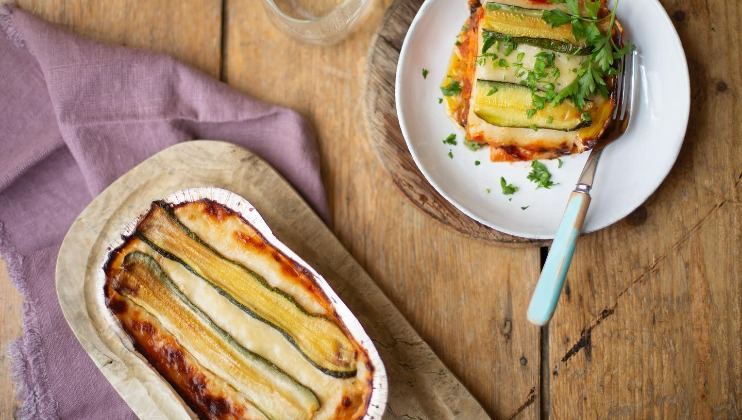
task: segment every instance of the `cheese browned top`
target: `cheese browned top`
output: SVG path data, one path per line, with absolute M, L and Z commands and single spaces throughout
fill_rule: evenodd
M 106 266 L 106 304 L 133 342 L 134 346 L 175 389 L 200 418 L 276 418 L 351 419 L 363 417 L 372 392 L 371 382 L 374 369 L 367 354 L 338 316 L 331 302 L 307 270 L 278 250 L 238 214 L 215 202 L 206 199 L 174 206 L 157 202 L 123 245 L 114 251 Z

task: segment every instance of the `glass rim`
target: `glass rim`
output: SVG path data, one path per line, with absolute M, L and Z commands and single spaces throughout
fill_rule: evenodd
M 282 19 L 291 24 L 306 25 L 312 24 L 325 21 L 330 21 L 335 19 L 337 15 L 349 8 L 351 3 L 358 2 L 361 6 L 372 0 L 345 0 L 339 5 L 331 10 L 330 12 L 323 16 L 313 19 L 300 19 L 289 16 L 276 4 L 274 0 L 263 0 L 264 4 L 270 7 L 272 12 Z M 355 14 L 364 8 L 358 6 L 358 10 L 351 15 L 355 18 Z M 355 20 L 352 18 L 345 22 L 347 24 Z

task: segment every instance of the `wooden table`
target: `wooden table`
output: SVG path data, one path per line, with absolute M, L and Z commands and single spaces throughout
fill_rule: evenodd
M 365 58 L 372 36 L 391 0 L 379 0 L 360 30 L 343 43 L 328 49 L 301 44 L 272 28 L 259 1 L 171 0 L 120 2 L 18 0 L 20 6 L 83 35 L 105 41 L 167 52 L 250 95 L 295 109 L 311 121 L 318 133 L 323 173 L 337 236 L 450 368 L 495 418 L 521 417 L 742 418 L 742 135 L 737 114 L 742 106 L 742 4 L 735 1 L 713 0 L 700 1 L 662 0 L 682 38 L 690 65 L 693 103 L 688 133 L 680 157 L 665 183 L 645 204 L 622 222 L 581 238 L 559 307 L 549 327 L 540 329 L 526 322 L 525 309 L 539 273 L 543 248 L 514 249 L 463 237 L 422 214 L 397 189 L 371 149 L 363 117 Z M 0 275 L 0 340 L 3 367 L 0 376 L 0 417 L 9 417 L 15 408 L 5 351 L 9 342 L 20 335 L 20 299 L 3 271 Z

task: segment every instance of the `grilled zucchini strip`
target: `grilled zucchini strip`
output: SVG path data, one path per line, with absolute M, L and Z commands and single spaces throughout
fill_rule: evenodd
M 126 255 L 121 271 L 116 274 L 112 282 L 113 289 L 153 315 L 200 364 L 228 382 L 269 418 L 285 418 L 308 419 L 320 408 L 319 401 L 312 391 L 297 382 L 270 362 L 244 348 L 187 299 L 164 272 L 153 258 L 141 252 L 136 251 Z
M 199 414 L 199 418 L 207 418 L 211 420 L 226 419 L 268 420 L 268 418 L 227 382 L 199 364 L 195 359 L 162 325 L 156 318 L 126 297 L 107 287 L 106 296 L 106 304 L 116 315 L 127 333 L 132 339 L 137 349 L 178 392 L 192 409 Z
M 326 374 L 342 378 L 356 376 L 356 348 L 339 326 L 330 319 L 321 315 L 310 314 L 289 295 L 277 288 L 271 287 L 264 278 L 248 268 L 224 257 L 204 242 L 175 218 L 161 202 L 155 202 L 147 216 L 138 227 L 138 236 L 163 256 L 178 262 L 206 281 L 222 295 L 248 314 L 280 331 L 312 364 Z
M 524 37 L 515 37 L 505 34 L 484 29 L 483 34 L 483 38 L 494 40 L 503 43 L 512 43 L 518 45 L 522 44 L 534 46 L 543 49 L 550 50 L 564 54 L 575 55 L 589 55 L 592 50 L 590 47 L 573 44 L 557 40 L 544 38 Z M 483 51 L 481 52 L 484 53 L 489 51 Z
M 579 46 L 586 46 L 585 40 L 577 40 L 574 36 L 570 25 L 564 25 L 553 28 L 543 18 L 544 9 L 531 9 L 493 3 L 488 3 L 484 6 L 485 10 L 482 25 L 483 29 L 518 38 L 536 38 L 552 40 Z
M 533 93 L 529 88 L 515 84 L 478 80 L 476 85 L 473 111 L 478 117 L 490 124 L 503 127 L 513 127 L 528 128 L 532 127 L 568 131 L 574 130 L 590 124 L 582 119 L 582 112 L 575 107 L 571 102 L 566 101 L 555 107 L 550 105 L 541 110 L 536 111 L 529 117 L 526 111 L 532 107 L 532 97 Z M 587 103 L 585 109 L 592 108 L 592 103 Z

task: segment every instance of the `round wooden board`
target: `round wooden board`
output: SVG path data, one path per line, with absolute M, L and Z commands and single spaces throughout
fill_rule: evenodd
M 396 0 L 389 8 L 371 44 L 367 60 L 367 74 L 365 98 L 367 109 L 367 125 L 373 147 L 377 155 L 403 193 L 420 209 L 438 221 L 469 237 L 491 241 L 514 247 L 541 246 L 546 244 L 550 241 L 528 239 L 506 234 L 488 227 L 474 220 L 459 210 L 439 194 L 427 181 L 416 165 L 408 150 L 396 116 L 394 82 L 399 55 L 407 30 L 424 0 Z

